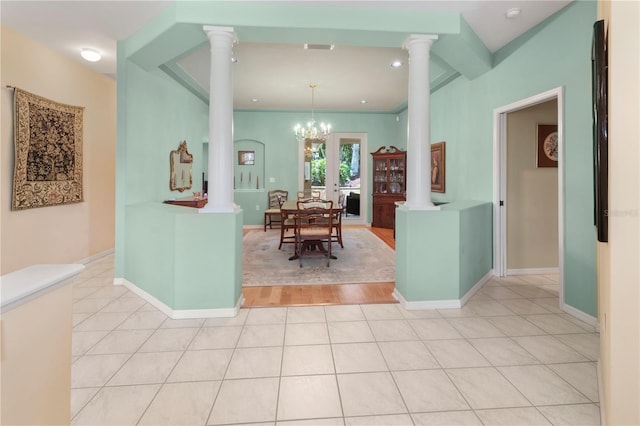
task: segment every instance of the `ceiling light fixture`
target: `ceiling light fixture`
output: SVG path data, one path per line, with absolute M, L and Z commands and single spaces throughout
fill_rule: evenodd
M 369 102 L 368 101 L 364 99 L 360 101 L 361 104 L 365 104 Z
M 314 92 L 317 84 L 310 84 L 311 92 L 311 120 L 307 124 L 306 128 L 299 124 L 294 127 L 294 133 L 299 142 L 303 142 L 306 140 L 310 140 L 319 142 L 323 142 L 326 140 L 326 136 L 331 132 L 331 125 L 327 123 L 322 122 L 319 129 L 315 126 L 314 111 Z
M 83 48 L 80 53 L 83 58 L 88 61 L 92 62 L 96 62 L 100 60 L 102 56 L 101 55 L 97 50 L 89 48 Z
M 259 100 L 258 98 L 251 98 L 251 102 L 257 103 Z
M 403 66 L 403 62 L 399 60 L 396 60 L 391 63 L 391 67 L 396 68 L 402 67 Z
M 334 50 L 335 46 L 336 45 L 330 44 L 313 44 L 305 43 L 304 45 L 304 49 L 307 50 Z
M 518 17 L 521 13 L 521 9 L 519 8 L 511 8 L 506 11 L 505 15 L 507 19 L 514 19 Z

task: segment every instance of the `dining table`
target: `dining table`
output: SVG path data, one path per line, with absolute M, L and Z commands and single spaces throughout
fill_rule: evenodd
M 280 207 L 282 213 L 288 216 L 295 217 L 298 211 L 297 200 L 285 200 Z M 324 246 L 323 247 L 322 241 L 309 241 L 305 242 L 303 246 L 303 250 L 312 250 L 316 249 L 324 253 L 328 252 Z M 299 258 L 297 250 L 297 243 L 296 248 L 294 254 L 287 260 L 295 260 Z M 341 215 L 344 208 L 337 206 L 339 207 L 332 207 L 332 211 L 339 211 Z M 331 255 L 331 259 L 337 259 L 336 255 Z M 318 200 L 318 202 L 322 202 L 327 200 Z M 338 225 L 341 226 L 342 222 L 341 220 Z M 340 228 L 339 232 L 343 231 Z

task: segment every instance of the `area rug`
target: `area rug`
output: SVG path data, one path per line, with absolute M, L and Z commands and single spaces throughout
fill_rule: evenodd
M 281 250 L 278 249 L 280 230 L 270 230 L 266 232 L 255 230 L 249 232 L 243 239 L 243 276 L 242 285 L 246 287 L 257 286 L 333 284 L 389 282 L 395 281 L 395 252 L 368 229 L 343 229 L 344 249 L 334 242 L 332 246 L 332 253 L 338 259 L 332 259 L 328 268 L 324 257 L 303 257 L 303 267 L 300 268 L 298 260 L 287 260 L 293 255 L 294 249 L 293 244 L 284 244 Z

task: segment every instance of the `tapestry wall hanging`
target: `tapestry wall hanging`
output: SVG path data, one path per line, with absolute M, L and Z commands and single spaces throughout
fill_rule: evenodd
M 18 210 L 81 202 L 83 201 L 82 175 L 83 169 L 82 155 L 83 133 L 83 107 L 72 106 L 58 103 L 16 88 L 14 94 L 14 171 L 12 205 L 12 210 Z

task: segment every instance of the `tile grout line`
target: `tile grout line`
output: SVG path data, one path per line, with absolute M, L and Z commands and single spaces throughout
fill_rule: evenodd
M 329 330 L 329 321 L 326 315 L 326 309 L 327 308 L 323 307 L 325 318 L 327 330 L 327 334 L 329 341 L 329 347 L 331 354 L 332 363 L 334 372 L 333 376 L 334 376 L 336 386 L 340 405 L 340 409 L 342 414 L 342 421 L 345 426 L 346 424 L 346 416 L 345 414 L 343 400 L 338 379 L 338 373 L 335 358 L 334 347 L 334 343 L 331 338 L 331 334 Z M 357 304 L 360 314 L 364 316 L 361 305 Z
M 214 408 L 219 396 L 221 392 L 226 379 L 226 376 L 230 367 L 233 357 L 236 352 L 241 337 L 246 325 L 250 313 L 250 309 L 247 315 L 242 322 L 241 329 L 236 340 L 231 354 L 227 363 L 227 365 L 220 381 L 220 385 L 214 397 L 206 420 L 204 425 L 209 425 Z M 203 324 L 203 328 L 206 323 L 206 319 Z
M 203 321 L 198 330 L 192 337 L 189 342 L 185 347 L 182 353 L 173 366 L 167 375 L 162 383 L 156 383 L 160 385 L 159 386 L 156 392 L 140 415 L 135 424 L 137 425 L 144 417 L 153 403 L 156 399 L 161 391 L 167 383 L 167 381 L 171 375 L 186 353 L 189 347 L 195 339 L 198 334 L 203 327 L 206 321 Z M 140 353 L 140 349 L 145 346 L 143 345 L 147 342 L 154 336 L 157 331 L 162 329 L 162 325 L 163 325 L 172 318 L 167 317 L 149 337 L 143 343 L 136 351 L 134 354 Z M 144 353 L 154 353 L 152 352 L 141 352 Z M 172 350 L 167 352 L 173 352 Z
M 538 413 L 551 422 L 551 418 L 545 416 L 540 407 L 550 406 L 581 405 L 594 405 L 598 408 L 598 403 L 593 401 L 589 398 L 581 391 L 562 377 L 550 366 L 564 364 L 588 364 L 593 365 L 593 362 L 588 354 L 589 346 L 585 346 L 584 350 L 578 350 L 561 340 L 558 336 L 584 335 L 586 336 L 593 335 L 597 336 L 597 333 L 593 332 L 578 324 L 561 317 L 561 313 L 552 312 L 546 313 L 519 313 L 514 311 L 512 315 L 520 318 L 526 321 L 533 326 L 539 328 L 536 324 L 529 320 L 526 316 L 543 315 L 548 315 L 562 319 L 569 322 L 578 327 L 584 329 L 584 332 L 566 333 L 551 333 L 544 329 L 540 329 L 543 334 L 539 334 L 518 336 L 511 336 L 498 329 L 499 332 L 504 335 L 500 337 L 505 339 L 520 348 L 534 360 L 540 363 L 537 364 L 494 365 L 483 353 L 478 350 L 472 342 L 478 340 L 496 338 L 498 337 L 467 337 L 467 333 L 461 333 L 459 329 L 454 325 L 456 319 L 463 318 L 479 318 L 487 321 L 492 326 L 497 328 L 489 318 L 499 318 L 506 315 L 485 315 L 491 311 L 483 311 L 488 308 L 483 308 L 482 315 L 475 313 L 469 316 L 443 316 L 438 310 L 439 319 L 445 319 L 447 324 L 455 330 L 461 335 L 461 339 L 436 339 L 439 340 L 463 340 L 477 351 L 483 359 L 489 363 L 488 367 L 498 371 L 501 376 L 522 395 L 525 400 L 531 404 L 530 406 L 535 408 Z M 500 368 L 511 367 L 522 367 L 529 366 L 542 367 L 568 386 L 583 398 L 584 396 L 586 402 L 564 403 L 559 405 L 554 403 L 545 405 L 536 406 L 503 374 Z M 566 347 L 572 352 L 586 359 L 584 361 L 550 362 L 547 363 L 543 362 L 516 341 L 515 339 L 521 337 L 533 338 L 550 336 L 553 341 L 558 343 Z M 386 367 L 386 372 L 390 374 L 395 386 L 395 388 L 403 402 L 407 414 L 411 419 L 411 421 L 415 423 L 413 416 L 409 410 L 407 405 L 395 379 L 394 373 L 390 368 L 389 363 L 384 355 L 380 346 L 383 341 L 377 339 L 372 327 L 373 321 L 382 320 L 385 318 L 370 318 L 366 316 L 361 305 L 358 305 L 360 313 L 364 315 L 368 330 L 373 337 L 373 341 L 381 354 L 384 363 Z M 286 338 L 289 324 L 297 324 L 290 321 L 290 308 L 285 308 L 285 318 L 283 330 L 282 343 L 278 346 L 282 350 L 280 358 L 280 369 L 278 377 L 278 382 L 275 417 L 273 421 L 275 424 L 279 423 L 278 416 L 278 411 L 281 395 L 281 386 L 283 377 L 289 377 L 283 375 L 284 359 L 286 346 Z M 325 307 L 322 307 L 324 315 L 324 321 L 321 322 L 324 326 L 329 338 L 329 345 L 334 372 L 333 374 L 338 393 L 338 397 L 342 414 L 342 423 L 346 425 L 346 419 L 338 382 L 338 375 L 334 350 L 334 345 L 339 344 L 333 342 L 329 330 L 330 323 L 328 319 Z M 240 332 L 235 341 L 234 347 L 226 366 L 220 385 L 211 405 L 207 419 L 209 421 L 213 412 L 213 409 L 218 398 L 224 382 L 231 380 L 226 378 L 234 355 L 239 349 L 240 340 L 246 328 L 250 313 L 249 312 L 242 323 Z M 159 388 L 145 408 L 137 421 L 139 422 L 147 413 L 151 405 L 157 398 L 164 385 L 166 385 L 168 379 L 186 354 L 201 330 L 205 328 L 206 321 L 203 321 L 197 331 L 186 346 L 179 358 L 173 366 L 171 370 L 162 383 L 159 383 Z M 109 387 L 119 387 L 121 385 L 107 386 L 107 384 L 123 367 L 131 358 L 135 354 L 140 353 L 140 350 L 158 330 L 162 329 L 162 325 L 166 323 L 166 318 L 138 347 L 136 351 L 128 357 L 120 367 L 106 381 L 98 390 L 77 412 L 76 418 L 96 396 L 100 392 Z M 476 410 L 472 408 L 467 399 L 457 386 L 452 380 L 447 370 L 454 370 L 457 368 L 445 369 L 427 346 L 426 341 L 422 339 L 420 335 L 417 336 L 416 342 L 420 342 L 426 349 L 433 358 L 439 370 L 443 371 L 445 375 L 465 401 L 470 408 L 471 412 L 478 416 L 477 412 L 485 409 Z M 78 359 L 79 361 L 82 357 L 93 356 L 86 354 L 118 328 L 122 323 L 126 321 L 136 312 L 140 311 L 146 305 L 142 305 L 138 310 L 132 312 L 121 322 L 112 329 L 104 336 L 83 352 Z M 486 300 L 504 307 L 508 311 L 513 311 L 508 306 L 506 301 L 516 299 L 496 299 L 492 296 L 484 295 L 482 299 L 471 299 L 480 302 Z M 111 301 L 100 309 L 81 321 L 76 325 L 79 325 L 117 300 L 123 297 L 124 293 Z M 517 299 L 522 299 L 547 309 L 546 306 L 535 303 L 536 297 L 521 297 Z M 401 320 L 409 325 L 410 331 L 417 333 L 409 318 L 406 317 Z M 108 287 L 104 284 L 93 293 L 96 293 Z M 319 420 L 325 417 L 304 419 L 302 420 Z M 523 284 L 532 287 L 536 287 L 534 284 L 528 283 Z M 80 300 L 89 299 L 87 297 L 73 301 L 74 303 Z M 437 319 L 435 318 L 410 318 L 413 319 Z M 414 371 L 431 370 L 419 368 Z M 452 410 L 441 410 L 437 412 L 446 412 Z M 501 287 L 507 288 L 509 286 L 500 284 Z M 358 416 L 352 417 L 368 417 L 368 415 Z M 589 340 L 583 345 L 590 345 Z M 460 368 L 474 368 L 472 367 L 457 367 Z M 355 320 L 347 320 L 352 323 Z M 483 298 L 488 296 L 488 300 Z M 481 306 L 482 302 L 477 304 Z
M 92 355 L 88 355 L 87 352 L 94 348 L 97 344 L 103 340 L 113 331 L 127 319 L 137 311 L 133 311 L 133 312 L 114 327 L 113 329 L 109 330 L 105 336 L 93 345 L 82 354 L 79 357 L 76 361 L 71 364 L 72 369 L 74 364 L 82 358 L 86 356 L 94 356 Z M 98 387 L 98 389 L 94 395 L 86 401 L 73 417 L 71 421 L 79 416 L 88 404 L 94 399 L 96 395 L 102 391 L 106 384 L 113 376 L 113 375 L 106 380 L 104 384 Z M 87 320 L 100 311 L 100 309 L 75 326 L 72 327 L 72 340 L 73 338 L 73 328 Z M 114 374 L 115 375 L 124 364 L 130 359 L 132 354 L 121 366 Z M 107 284 L 102 287 L 107 287 Z M 72 386 L 71 391 L 74 390 Z
M 391 378 L 394 384 L 396 390 L 401 399 L 407 414 L 414 425 L 415 425 L 415 421 L 412 415 L 405 398 L 398 384 L 395 376 L 388 363 L 380 346 L 380 343 L 376 337 L 374 332 L 369 323 L 369 319 L 367 319 L 367 324 L 371 332 L 374 339 L 375 344 L 379 351 L 387 369 L 387 372 Z M 416 335 L 419 338 L 417 334 L 413 329 L 407 320 L 403 319 L 409 327 Z M 430 349 L 426 348 L 428 352 Z M 402 315 L 402 312 L 399 313 Z M 424 343 L 422 343 L 425 347 Z

